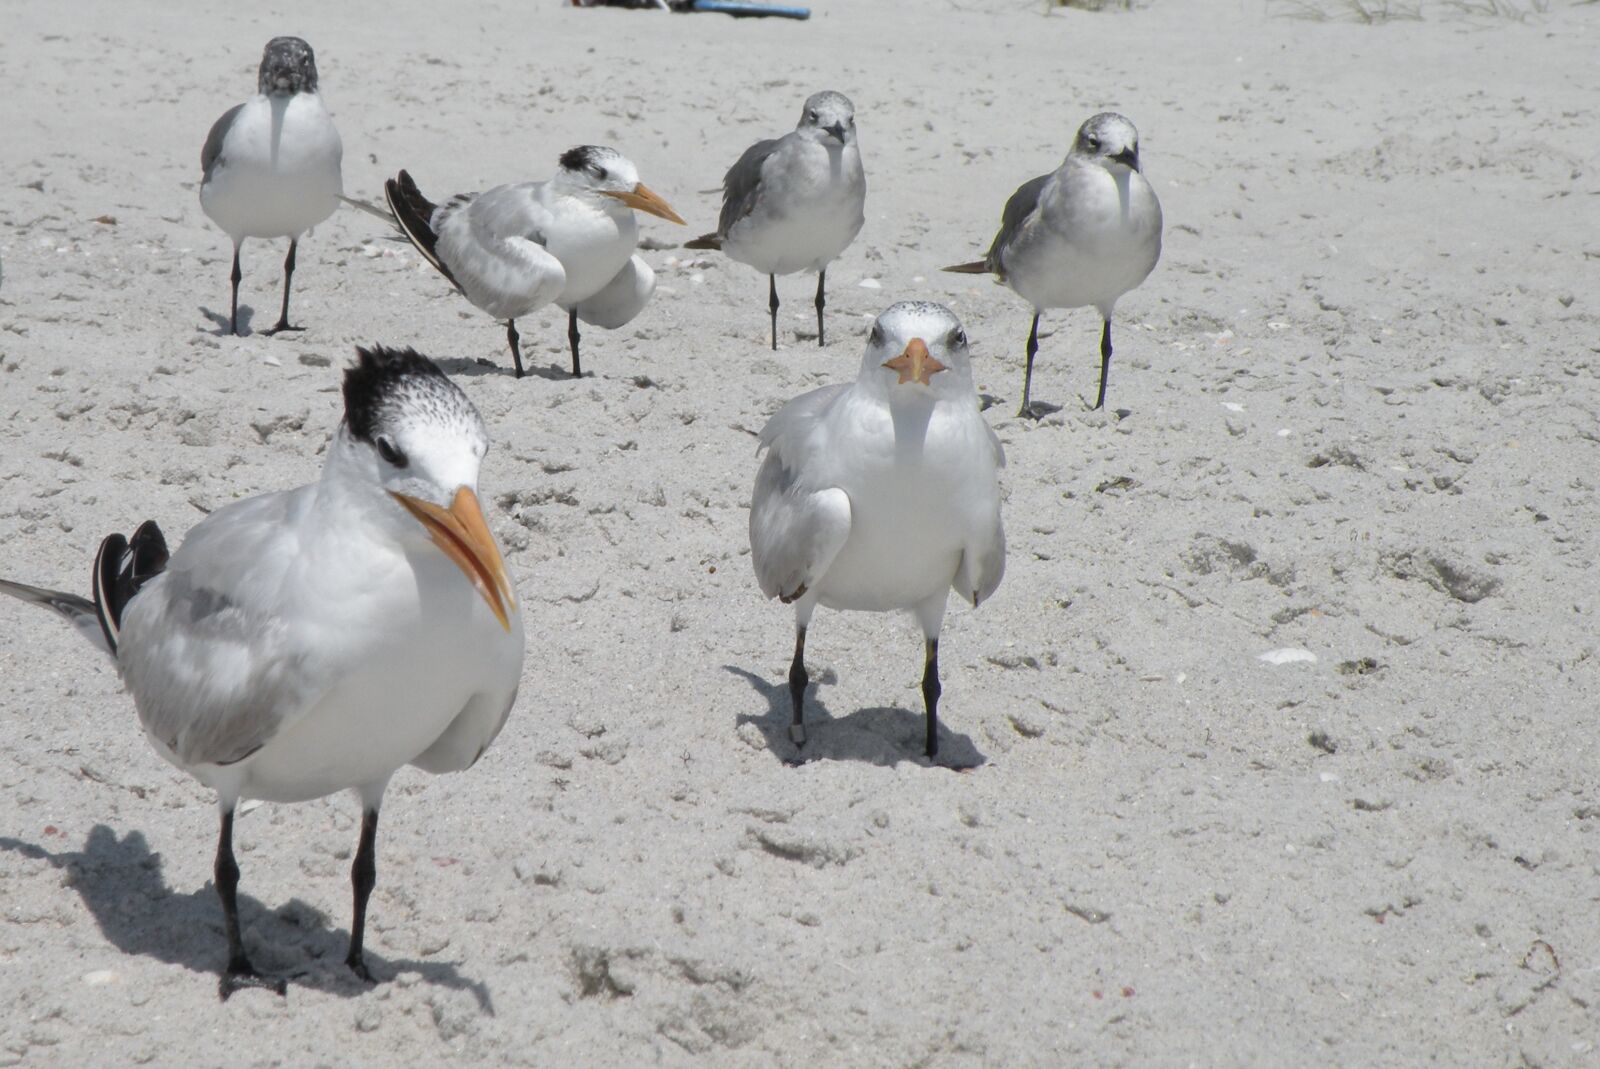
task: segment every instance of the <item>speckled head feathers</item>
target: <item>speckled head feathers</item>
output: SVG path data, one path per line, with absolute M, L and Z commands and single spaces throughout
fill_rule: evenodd
M 944 305 L 932 301 L 908 300 L 895 303 L 878 315 L 870 331 L 862 366 L 862 375 L 882 378 L 881 368 L 884 360 L 905 350 L 913 339 L 921 339 L 928 351 L 952 374 L 933 376 L 932 383 L 940 393 L 949 389 L 971 391 L 968 340 L 958 317 Z M 891 374 L 886 381 L 894 381 Z M 963 385 L 954 385 L 958 379 Z
M 421 421 L 482 427 L 482 421 L 473 404 L 432 360 L 411 348 L 397 349 L 381 346 L 357 348 L 358 362 L 344 372 L 345 421 L 353 438 L 373 444 L 378 435 L 400 423 Z
M 313 51 L 309 44 L 301 38 L 290 36 L 280 36 L 269 41 L 264 50 L 258 77 L 258 91 L 265 95 L 292 95 L 303 92 L 316 92 L 318 88 L 318 76 Z

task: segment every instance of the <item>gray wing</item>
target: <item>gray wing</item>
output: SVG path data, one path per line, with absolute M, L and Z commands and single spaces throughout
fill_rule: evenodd
M 1037 216 L 1043 189 L 1054 173 L 1036 177 L 1020 186 L 1007 201 L 1003 211 L 1001 227 L 986 255 L 986 261 L 990 270 L 1003 279 L 1005 275 L 1003 260 L 1004 251 L 1024 228 Z
M 218 118 L 211 128 L 202 150 L 201 161 L 203 174 L 202 181 L 208 181 L 217 162 L 221 155 L 223 144 L 237 113 L 244 107 L 242 103 L 231 108 Z
M 301 556 L 294 519 L 315 487 L 249 499 L 216 511 L 192 531 L 161 573 L 127 606 L 120 635 L 118 663 L 147 732 L 185 764 L 229 764 L 247 757 L 314 704 L 335 677 L 321 669 L 319 649 L 339 640 L 294 624 L 297 615 L 285 599 Z
M 851 510 L 848 495 L 837 487 L 819 485 L 810 475 L 813 433 L 831 404 L 849 387 L 841 384 L 813 390 L 789 402 L 774 416 L 760 436 L 760 447 L 768 450 L 757 476 L 750 513 L 750 534 L 753 564 L 763 594 L 789 602 L 801 597 L 824 574 L 850 534 Z
M 515 318 L 559 298 L 567 280 L 561 261 L 545 248 L 551 218 L 549 210 L 539 199 L 540 182 L 498 186 L 481 194 L 457 196 L 437 208 L 431 223 L 437 236 L 436 251 L 461 289 L 474 304 L 498 318 Z
M 718 233 L 725 237 L 733 225 L 753 211 L 761 197 L 761 172 L 763 164 L 776 151 L 782 142 L 782 138 L 757 141 L 747 149 L 725 175 L 723 193 L 723 203 L 719 219 Z

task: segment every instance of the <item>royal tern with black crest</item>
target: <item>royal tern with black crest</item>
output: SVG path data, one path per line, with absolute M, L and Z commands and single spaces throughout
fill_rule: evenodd
M 1160 257 L 1163 219 L 1159 201 L 1141 170 L 1137 130 L 1124 116 L 1108 112 L 1093 116 L 1080 127 L 1071 149 L 1058 170 L 1023 183 L 1006 203 L 1000 229 L 984 259 L 943 269 L 959 273 L 990 273 L 1034 306 L 1028 342 L 1020 417 L 1043 415 L 1030 404 L 1031 371 L 1038 346 L 1038 321 L 1044 309 L 1094 306 L 1102 316 L 1101 374 L 1095 409 L 1103 407 L 1112 352 L 1111 321 L 1116 300 L 1145 281 Z
M 613 330 L 634 318 L 647 302 L 655 286 L 654 271 L 634 252 L 638 239 L 636 209 L 682 225 L 683 221 L 664 200 L 640 182 L 635 165 L 613 149 L 583 145 L 562 154 L 556 174 L 547 181 L 502 185 L 481 193 L 459 194 L 438 205 L 426 199 L 406 170 L 384 184 L 387 202 L 396 223 L 422 255 L 474 305 L 504 322 L 517 377 L 524 375 L 516 320 L 552 302 L 568 312 L 568 337 L 574 378 L 581 374 L 578 320 Z
M 319 95 L 317 69 L 311 47 L 299 37 L 276 37 L 266 44 L 258 75 L 258 95 L 224 113 L 212 126 L 202 150 L 201 203 L 204 211 L 233 241 L 229 333 L 238 334 L 238 294 L 241 278 L 240 251 L 244 238 L 291 238 L 284 266 L 282 305 L 279 320 L 266 334 L 299 329 L 288 324 L 288 308 L 299 237 L 334 213 L 342 193 L 342 142 Z
M 777 350 L 777 276 L 810 270 L 819 273 L 815 301 L 819 346 L 824 345 L 825 270 L 853 241 L 863 225 L 866 183 L 858 145 L 853 103 L 839 92 L 822 91 L 807 98 L 797 129 L 777 139 L 762 140 L 749 147 L 725 175 L 718 230 L 687 243 L 690 249 L 720 249 L 731 258 L 768 275 L 772 350 Z
M 795 606 L 796 643 L 789 678 L 793 715 L 790 738 L 804 746 L 803 703 L 809 678 L 803 662 L 808 628 L 816 606 L 868 611 L 910 610 L 925 634 L 924 694 L 926 721 L 925 754 L 937 755 L 938 641 L 950 588 L 976 606 L 998 588 L 1006 563 L 997 471 L 1005 464 L 1001 443 L 980 414 L 965 334 L 958 319 L 941 304 L 910 301 L 893 305 L 875 320 L 855 383 L 826 386 L 797 397 L 781 408 L 761 432 L 759 444 L 768 451 L 756 477 L 749 522 L 753 564 L 762 593 Z
M 217 792 L 221 821 L 214 873 L 225 921 L 229 957 L 218 988 L 224 999 L 243 986 L 285 989 L 284 981 L 259 975 L 242 945 L 237 908 L 239 873 L 232 846 L 235 805 L 244 798 L 296 803 L 352 787 L 360 797 L 364 819 L 351 873 L 354 907 L 346 962 L 359 978 L 371 980 L 363 952 L 366 908 L 375 880 L 375 838 L 380 804 L 391 775 L 407 763 L 436 774 L 470 767 L 497 736 L 515 700 L 524 656 L 524 628 L 513 585 L 478 501 L 477 480 L 489 439 L 475 407 L 430 360 L 413 350 L 363 349 L 344 379 L 345 418 L 330 443 L 320 482 L 228 504 L 202 520 L 170 557 L 158 526 L 146 521 L 130 540 L 114 534 L 103 541 L 93 572 L 93 600 L 0 580 L 0 590 L 57 611 L 113 656 L 149 739 L 161 756 Z

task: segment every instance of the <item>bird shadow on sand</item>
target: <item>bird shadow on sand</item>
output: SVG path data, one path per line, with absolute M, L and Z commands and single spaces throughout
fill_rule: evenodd
M 442 370 L 452 377 L 478 377 L 496 375 L 514 378 L 514 368 L 485 358 L 440 357 L 433 360 Z M 547 365 L 525 365 L 525 377 L 543 379 L 549 381 L 570 381 L 572 377 L 568 368 L 558 363 L 552 363 Z
M 216 312 L 203 305 L 197 308 L 205 318 L 216 328 L 208 332 L 214 336 L 221 337 L 232 336 L 232 331 L 229 316 L 225 313 Z M 239 337 L 250 336 L 253 332 L 250 327 L 254 312 L 253 307 L 240 303 L 238 311 Z
M 804 709 L 807 743 L 799 748 L 789 738 L 792 711 L 787 680 L 774 684 L 742 668 L 724 664 L 724 670 L 745 680 L 768 705 L 761 715 L 742 713 L 737 716 L 737 725 L 752 724 L 761 732 L 769 750 L 785 764 L 798 765 L 817 760 L 856 761 L 889 767 L 904 762 L 965 772 L 987 763 L 987 757 L 978 750 L 969 736 L 952 732 L 941 720 L 939 727 L 939 754 L 931 760 L 924 755 L 925 712 L 894 707 L 864 708 L 839 718 L 832 715 L 816 693 L 816 686 L 829 680 L 823 675 L 814 676 Z
M 53 853 L 36 844 L 0 835 L 0 850 L 47 862 L 65 874 L 64 884 L 79 895 L 107 939 L 122 952 L 180 966 L 217 980 L 227 957 L 220 904 L 211 883 L 188 894 L 173 891 L 162 877 L 162 856 L 151 851 L 142 833 L 134 830 L 119 840 L 112 828 L 99 823 L 92 828 L 82 850 Z M 372 988 L 355 977 L 344 964 L 349 933 L 333 928 L 324 914 L 298 898 L 273 911 L 254 898 L 240 892 L 237 903 L 247 949 L 255 965 L 264 972 L 289 978 L 291 988 L 308 988 L 347 998 L 364 994 Z M 472 992 L 483 1014 L 494 1015 L 493 1000 L 486 984 L 462 976 L 454 963 L 390 960 L 373 953 L 369 945 L 365 956 L 372 974 L 384 981 L 402 973 L 415 973 L 427 984 Z

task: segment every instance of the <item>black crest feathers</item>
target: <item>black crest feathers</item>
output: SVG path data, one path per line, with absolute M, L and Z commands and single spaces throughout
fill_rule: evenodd
M 378 345 L 370 347 L 357 347 L 358 363 L 345 371 L 343 386 L 346 420 L 351 434 L 358 439 L 371 443 L 384 410 L 404 387 L 417 380 L 437 379 L 448 384 L 448 379 L 433 361 L 410 347 L 398 349 Z
M 572 148 L 563 153 L 559 159 L 559 164 L 563 169 L 576 172 L 585 170 L 596 163 L 599 157 L 598 146 L 584 145 Z

